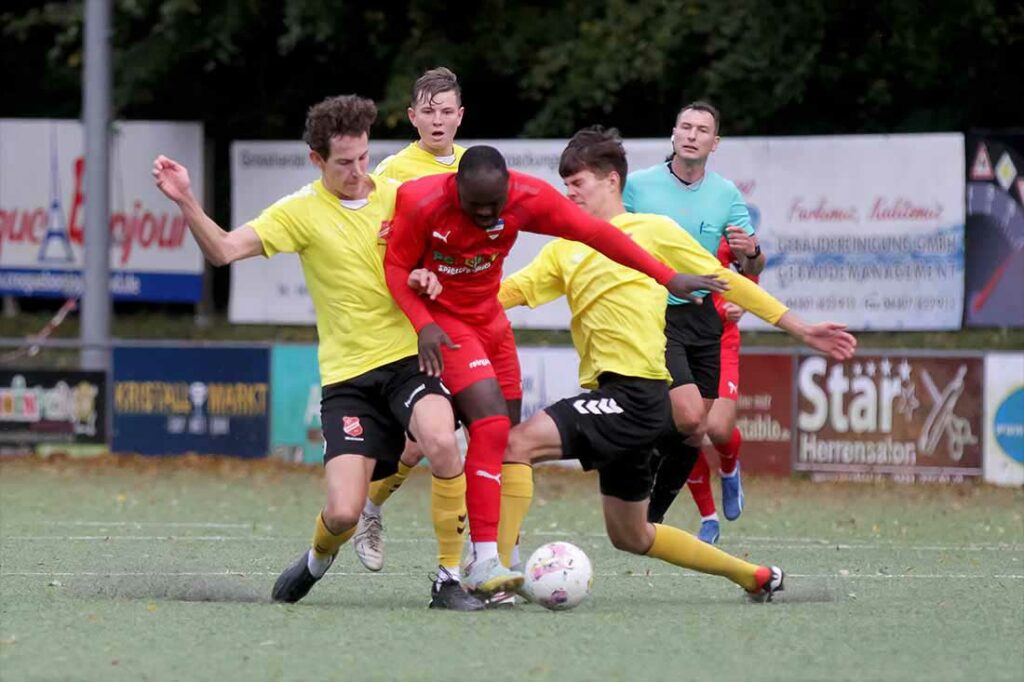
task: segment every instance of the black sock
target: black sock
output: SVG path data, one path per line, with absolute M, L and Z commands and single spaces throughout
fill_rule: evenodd
M 665 515 L 686 482 L 699 454 L 699 448 L 685 443 L 685 436 L 677 433 L 662 438 L 657 447 L 659 455 L 651 464 L 655 469 L 654 484 L 651 494 L 648 511 L 648 521 L 652 523 L 661 523 Z

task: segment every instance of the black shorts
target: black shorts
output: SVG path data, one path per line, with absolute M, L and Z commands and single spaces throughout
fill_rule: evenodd
M 598 469 L 601 493 L 626 501 L 640 501 L 649 497 L 652 484 L 651 457 L 654 446 L 663 434 L 674 429 L 667 385 L 664 381 L 628 377 L 607 373 L 599 377 L 599 388 L 556 402 L 544 410 L 554 420 L 560 433 L 563 459 L 578 459 L 585 470 Z
M 450 399 L 450 395 L 439 378 L 427 376 L 420 371 L 417 356 L 411 356 L 382 366 L 348 380 L 322 387 L 321 415 L 324 440 L 324 463 L 341 454 L 355 454 L 383 461 L 397 461 L 404 447 L 406 434 L 414 405 L 426 395 L 441 395 Z
M 695 384 L 704 399 L 717 399 L 720 378 L 722 322 L 709 296 L 702 305 L 685 304 L 669 305 L 666 311 L 666 365 L 672 377 L 671 388 L 688 384 Z

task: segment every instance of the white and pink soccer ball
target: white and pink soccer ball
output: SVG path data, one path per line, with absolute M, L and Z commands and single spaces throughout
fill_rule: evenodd
M 565 542 L 552 542 L 539 547 L 530 557 L 525 566 L 525 577 L 524 590 L 531 601 L 551 610 L 565 610 L 573 608 L 585 600 L 590 593 L 593 580 L 592 564 L 586 554 L 575 545 Z

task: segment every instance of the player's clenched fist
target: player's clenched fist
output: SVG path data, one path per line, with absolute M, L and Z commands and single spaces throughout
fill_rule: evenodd
M 168 198 L 177 203 L 184 201 L 191 193 L 189 173 L 186 168 L 179 163 L 160 154 L 154 161 L 152 171 L 156 185 Z

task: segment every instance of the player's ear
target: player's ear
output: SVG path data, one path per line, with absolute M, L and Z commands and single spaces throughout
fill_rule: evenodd
M 316 167 L 322 171 L 326 164 L 326 160 L 323 159 L 317 151 L 311 149 L 309 152 L 309 159 Z

